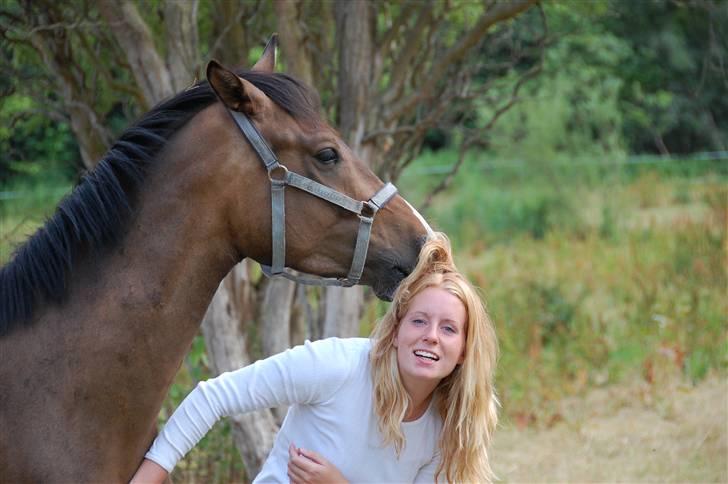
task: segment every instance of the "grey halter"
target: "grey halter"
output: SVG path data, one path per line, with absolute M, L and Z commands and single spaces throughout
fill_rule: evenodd
M 264 273 L 270 277 L 279 275 L 302 284 L 349 287 L 358 283 L 361 277 L 366 259 L 372 226 L 375 214 L 397 194 L 397 188 L 388 182 L 367 201 L 359 201 L 308 178 L 289 171 L 278 159 L 256 128 L 245 114 L 228 110 L 245 137 L 261 159 L 267 170 L 271 185 L 272 215 L 272 266 L 261 265 Z M 285 268 L 285 199 L 284 192 L 286 185 L 302 190 L 356 214 L 360 220 L 351 266 L 348 275 L 344 278 L 327 278 L 311 275 L 300 276 Z

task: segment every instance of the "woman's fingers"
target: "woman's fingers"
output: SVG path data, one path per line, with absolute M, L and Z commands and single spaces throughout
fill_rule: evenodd
M 292 443 L 288 447 L 289 458 L 289 462 L 293 462 L 296 466 L 305 471 L 310 472 L 314 469 L 316 464 L 320 464 L 319 460 L 325 461 L 321 456 L 312 451 L 306 451 L 302 448 L 298 448 Z
M 302 455 L 296 455 L 289 460 L 289 464 L 290 463 L 302 471 L 308 474 L 314 471 L 319 464 Z
M 299 484 L 329 482 L 344 480 L 340 472 L 322 456 L 318 453 L 314 451 L 296 447 L 292 442 L 288 449 L 289 459 L 287 468 L 288 472 L 288 476 L 292 484 Z
M 292 484 L 300 484 L 310 482 L 316 467 L 318 464 L 301 453 L 301 449 L 296 448 L 294 444 L 290 444 L 288 449 L 289 453 L 289 460 L 287 468 L 288 472 L 288 476 L 291 480 Z
M 293 463 L 289 462 L 287 470 L 287 474 L 290 480 L 291 480 L 291 484 L 302 484 L 308 482 L 309 478 L 300 468 L 296 467 Z
M 307 458 L 316 463 L 323 465 L 327 464 L 329 462 L 322 456 L 314 451 L 301 448 L 298 449 L 299 454 Z

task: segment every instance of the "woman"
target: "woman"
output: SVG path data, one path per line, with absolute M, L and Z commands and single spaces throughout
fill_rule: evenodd
M 378 323 L 371 338 L 327 339 L 303 345 L 200 384 L 180 405 L 155 441 L 131 482 L 161 482 L 184 454 L 190 450 L 219 418 L 260 408 L 291 405 L 264 466 L 254 482 L 437 482 L 484 482 L 493 480 L 487 450 L 498 417 L 493 381 L 497 350 L 494 328 L 477 293 L 455 267 L 447 238 L 441 233 L 424 244 L 416 270 L 402 282 L 386 315 Z

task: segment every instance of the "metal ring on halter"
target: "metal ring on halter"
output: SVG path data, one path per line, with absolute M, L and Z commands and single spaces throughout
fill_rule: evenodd
M 278 164 L 268 169 L 268 177 L 271 182 L 276 183 L 286 183 L 287 181 L 289 171 L 285 165 Z M 282 176 L 279 178 L 273 175 L 275 174 L 273 173 L 281 171 Z
M 380 208 L 370 200 L 369 200 L 362 203 L 361 211 L 358 215 L 360 219 L 364 219 L 369 220 L 373 219 L 375 215 Z

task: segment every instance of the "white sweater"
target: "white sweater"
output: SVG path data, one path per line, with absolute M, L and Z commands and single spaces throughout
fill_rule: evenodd
M 185 399 L 172 416 L 154 442 L 146 457 L 156 462 L 170 472 L 176 464 L 209 430 L 220 418 L 257 409 L 291 405 L 264 466 L 254 482 L 287 482 L 288 446 L 292 442 L 298 447 L 316 451 L 336 466 L 349 481 L 379 483 L 432 482 L 439 461 L 438 440 L 443 425 L 432 405 L 417 421 L 401 423 L 407 443 L 398 459 L 392 445 L 383 446 L 374 411 L 369 355 L 372 345 L 371 340 L 363 338 L 338 339 L 331 338 L 302 345 L 235 371 L 201 383 Z

